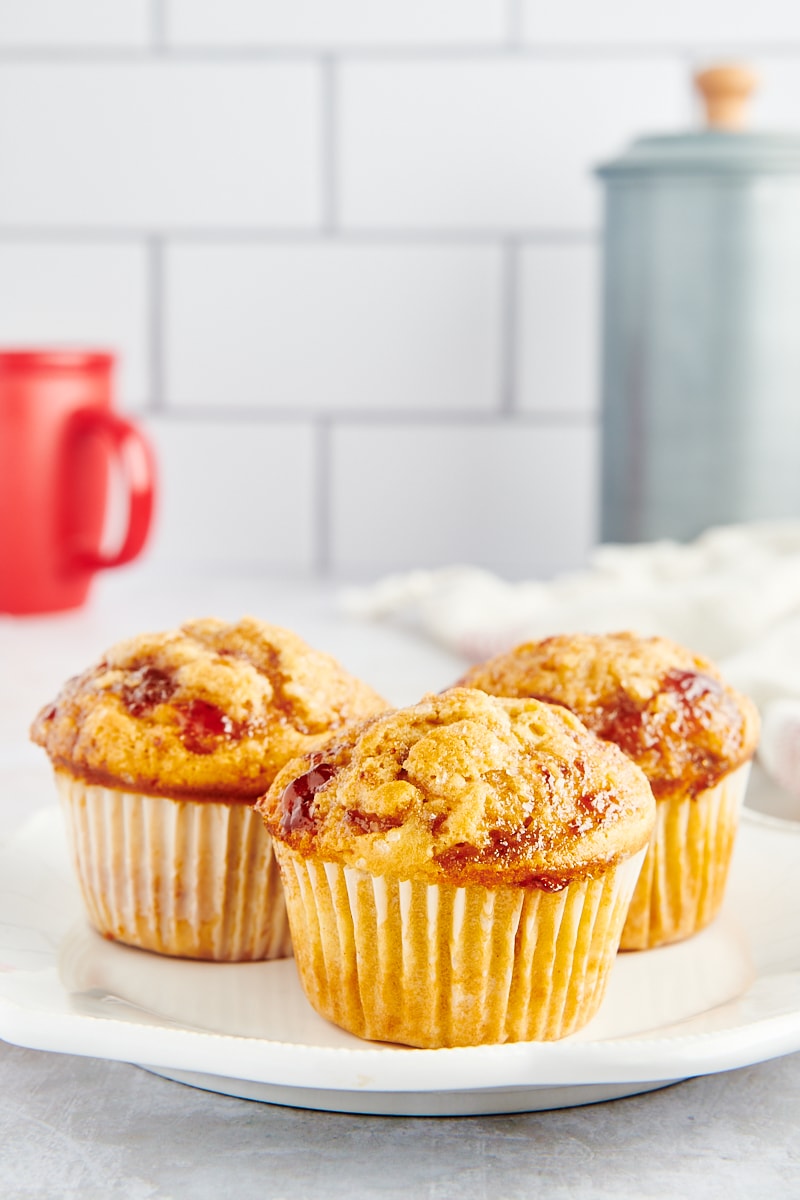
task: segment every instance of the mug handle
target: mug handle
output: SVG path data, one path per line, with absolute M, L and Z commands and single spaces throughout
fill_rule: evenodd
M 113 452 L 122 466 L 128 490 L 128 523 L 121 545 L 117 551 L 109 554 L 87 549 L 77 550 L 73 558 L 74 564 L 84 570 L 96 570 L 117 567 L 132 561 L 140 552 L 145 544 L 152 520 L 154 506 L 156 469 L 153 451 L 147 439 L 133 423 L 113 412 L 103 409 L 85 409 L 75 415 L 79 419 L 73 427 L 75 433 L 98 433 L 105 437 Z

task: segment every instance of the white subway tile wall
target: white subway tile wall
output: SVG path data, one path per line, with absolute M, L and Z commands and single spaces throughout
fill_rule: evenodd
M 543 244 L 522 246 L 519 256 L 517 360 L 515 364 L 520 410 L 533 413 L 566 414 L 592 414 L 597 408 L 598 351 L 600 311 L 599 251 L 594 241 L 581 244 Z
M 524 40 L 532 45 L 645 46 L 661 45 L 667 48 L 704 48 L 779 46 L 788 39 L 800 40 L 800 7 L 791 0 L 760 0 L 756 3 L 738 0 L 672 0 L 668 3 L 644 3 L 640 0 L 603 0 L 602 4 L 589 0 L 560 0 L 546 5 L 540 0 L 522 0 Z
M 591 166 L 615 153 L 637 129 L 668 130 L 687 123 L 690 93 L 681 64 L 659 58 L 640 61 L 610 58 L 558 60 L 494 55 L 449 61 L 353 62 L 342 67 L 338 98 L 341 110 L 341 219 L 344 227 L 573 231 L 597 228 L 600 196 Z
M 0 196 L 0 223 L 30 227 L 117 228 L 276 227 L 314 227 L 320 220 L 320 90 L 318 73 L 312 63 L 132 61 L 4 62 L 0 71 L 0 161 L 15 167 L 4 172 Z
M 238 406 L 301 413 L 374 412 L 493 412 L 499 367 L 503 300 L 501 250 L 490 246 L 344 244 L 332 242 L 273 245 L 176 245 L 166 258 L 165 394 L 168 407 L 225 409 Z
M 378 3 L 374 0 L 268 0 L 172 0 L 168 5 L 167 30 L 171 45 L 236 46 L 328 46 L 345 47 L 385 45 L 389 46 L 472 45 L 498 44 L 506 39 L 507 0 L 391 0 Z
M 114 347 L 120 357 L 116 385 L 121 406 L 129 410 L 145 410 L 152 395 L 150 339 L 149 253 L 144 245 L 115 243 L 11 242 L 0 240 L 0 341 L 3 345 L 73 347 L 96 345 Z
M 46 48 L 71 47 L 145 47 L 151 42 L 151 0 L 25 0 L 0 0 L 0 44 L 4 47 L 23 47 L 40 46 Z
M 317 473 L 316 433 L 310 422 L 263 423 L 248 420 L 224 423 L 202 419 L 191 421 L 154 416 L 145 423 L 161 466 L 161 514 L 150 553 L 156 567 L 215 568 L 237 572 L 272 570 L 308 573 L 315 567 L 316 510 L 315 505 L 315 477 Z
M 689 80 L 694 65 L 728 49 L 758 66 L 764 82 L 753 111 L 757 127 L 800 128 L 800 8 L 790 0 L 764 0 L 758 5 L 679 0 L 662 7 L 631 0 L 383 0 L 4 0 L 0 4 L 0 345 L 104 345 L 119 352 L 119 407 L 140 414 L 156 446 L 162 477 L 159 519 L 148 557 L 154 566 L 329 573 L 342 578 L 469 561 L 521 579 L 580 566 L 596 537 L 600 189 L 592 169 L 640 133 L 683 128 L 697 119 Z
M 753 119 L 762 129 L 797 132 L 800 127 L 800 58 L 787 55 L 774 56 L 754 55 L 751 60 L 762 82 L 753 99 Z M 796 12 L 800 20 L 800 5 Z
M 392 571 L 398 561 L 423 567 L 474 562 L 479 545 L 481 564 L 510 576 L 548 574 L 566 569 L 588 553 L 594 538 L 593 500 L 595 477 L 593 438 L 589 429 L 531 425 L 527 422 L 476 424 L 463 421 L 457 424 L 432 424 L 422 433 L 411 425 L 339 425 L 332 434 L 333 461 L 330 514 L 332 559 L 346 573 L 359 576 L 372 570 Z

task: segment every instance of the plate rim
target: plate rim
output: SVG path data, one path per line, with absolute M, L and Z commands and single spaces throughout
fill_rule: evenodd
M 156 1025 L 77 1012 L 56 1013 L 27 1008 L 0 989 L 0 1039 L 32 1049 L 82 1055 L 287 1088 L 308 1088 L 316 1091 L 402 1094 L 484 1092 L 504 1088 L 581 1087 L 585 1085 L 659 1083 L 751 1065 L 800 1050 L 800 1008 L 756 1018 L 727 1028 L 702 1031 L 546 1043 L 526 1042 L 487 1046 L 426 1049 L 365 1043 L 361 1046 L 322 1046 L 177 1026 Z M 742 825 L 755 824 L 768 836 L 788 833 L 800 836 L 800 824 L 745 808 Z M 30 838 L 38 823 L 61 819 L 58 807 L 38 811 L 0 849 L 4 853 Z M 447 1083 L 441 1087 L 420 1086 L 420 1063 L 447 1065 Z M 321 1083 L 317 1069 L 322 1062 L 329 1070 L 346 1066 L 339 1084 Z M 757 976 L 754 985 L 783 977 L 800 978 L 800 970 Z M 38 971 L 61 986 L 55 966 Z M 23 971 L 4 976 L 37 974 Z

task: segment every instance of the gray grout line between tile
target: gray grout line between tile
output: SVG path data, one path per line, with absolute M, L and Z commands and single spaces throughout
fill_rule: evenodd
M 165 382 L 165 332 L 164 328 L 165 306 L 164 248 L 162 240 L 156 237 L 150 237 L 148 244 L 148 308 L 147 323 L 150 376 L 150 403 L 148 411 L 152 413 L 164 412 L 166 407 Z
M 331 511 L 332 497 L 331 424 L 328 416 L 317 420 L 314 433 L 315 449 L 315 479 L 314 554 L 312 568 L 317 574 L 326 575 L 331 571 Z
M 576 230 L 552 228 L 528 229 L 476 228 L 459 230 L 430 227 L 415 229 L 328 229 L 318 228 L 299 230 L 272 228 L 240 228 L 230 227 L 186 229 L 144 227 L 140 228 L 67 227 L 27 226 L 0 223 L 0 242 L 17 241 L 102 242 L 112 244 L 123 242 L 143 242 L 153 238 L 179 244 L 261 243 L 265 245 L 287 243 L 340 243 L 350 245 L 418 244 L 461 245 L 506 243 L 512 238 L 516 244 L 584 244 L 596 241 L 600 235 L 597 230 Z
M 519 256 L 517 243 L 509 239 L 503 246 L 502 259 L 502 294 L 500 308 L 501 319 L 500 342 L 500 382 L 499 391 L 501 416 L 507 417 L 515 413 L 517 401 L 516 390 L 516 358 L 518 331 L 518 276 Z
M 469 412 L 374 410 L 370 411 L 336 410 L 322 412 L 305 409 L 265 409 L 239 406 L 219 407 L 192 405 L 163 406 L 155 415 L 161 418 L 189 423 L 195 422 L 288 423 L 323 425 L 329 429 L 333 426 L 391 427 L 414 425 L 420 427 L 447 426 L 495 426 L 592 428 L 599 424 L 599 415 L 595 412 L 570 413 L 522 411 L 507 414 L 508 420 L 498 422 L 498 411 Z
M 168 50 L 166 25 L 167 21 L 166 6 L 169 0 L 150 0 L 150 35 L 153 52 L 161 56 Z
M 720 43 L 683 41 L 659 44 L 650 42 L 606 44 L 590 43 L 550 43 L 537 45 L 509 40 L 476 44 L 339 46 L 330 44 L 257 46 L 246 44 L 223 46 L 180 46 L 169 44 L 140 47 L 118 46 L 0 46 L 0 63 L 92 63 L 108 61 L 144 62 L 148 59 L 188 63 L 302 61 L 332 58 L 346 62 L 361 62 L 371 60 L 409 62 L 522 59 L 527 60 L 611 60 L 645 58 L 669 58 L 715 54 Z M 800 56 L 800 41 L 777 42 L 753 40 L 727 50 L 739 57 L 758 56 L 788 58 Z
M 337 231 L 339 216 L 338 143 L 338 95 L 337 64 L 331 56 L 322 60 L 320 76 L 320 173 L 322 200 L 321 209 L 323 232 L 330 235 Z
M 506 0 L 507 40 L 507 48 L 519 51 L 522 47 L 523 24 L 522 15 L 522 5 L 521 0 Z

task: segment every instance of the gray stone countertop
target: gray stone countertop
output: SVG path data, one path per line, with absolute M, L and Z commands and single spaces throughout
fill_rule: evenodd
M 800 1054 L 685 1082 L 639 1096 L 589 1106 L 526 1114 L 451 1118 L 342 1115 L 240 1100 L 175 1083 L 124 1063 L 30 1050 L 0 1041 L 0 1196 L 5 1200 L 153 1200 L 230 1196 L 243 1200 L 413 1196 L 426 1200 L 514 1200 L 518 1198 L 663 1197 L 800 1197 Z M 66 676 L 84 667 L 116 638 L 199 615 L 237 616 L 247 612 L 291 627 L 365 677 L 395 703 L 406 703 L 455 679 L 463 663 L 403 632 L 343 621 L 328 596 L 302 585 L 192 581 L 158 588 L 145 576 L 121 572 L 119 578 L 103 582 L 88 608 L 77 614 L 23 621 L 0 617 L 0 837 L 10 836 L 31 813 L 54 803 L 47 772 L 38 752 L 27 744 L 26 727 L 38 706 L 48 700 Z
M 242 1200 L 334 1200 L 338 1197 L 416 1198 L 423 1200 L 497 1200 L 654 1197 L 695 1200 L 800 1197 L 800 1053 L 743 1069 L 687 1081 L 646 1095 L 584 1107 L 529 1114 L 451 1118 L 352 1116 L 288 1108 L 231 1098 L 186 1087 L 125 1064 L 30 1051 L 0 1043 L 0 1194 L 7 1200 L 215 1200 L 226 1195 Z

